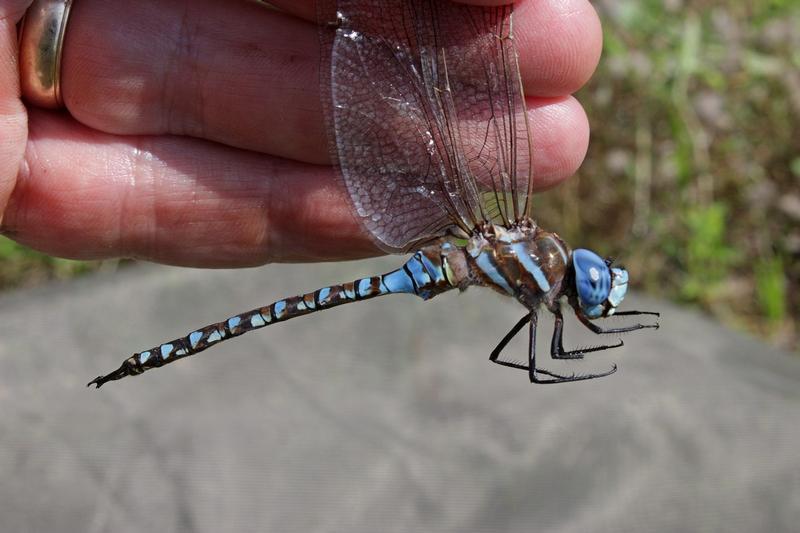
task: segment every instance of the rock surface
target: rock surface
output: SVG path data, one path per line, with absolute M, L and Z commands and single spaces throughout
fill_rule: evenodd
M 202 271 L 150 266 L 9 295 L 0 299 L 0 398 L 3 414 L 0 418 L 0 521 L 3 531 L 159 531 L 403 532 L 626 531 L 795 531 L 800 521 L 800 360 L 719 326 L 695 312 L 635 296 L 623 307 L 663 311 L 662 329 L 626 335 L 626 347 L 565 365 L 572 371 L 603 370 L 616 361 L 620 372 L 602 380 L 552 386 L 532 386 L 524 373 L 488 363 L 488 353 L 524 312 L 518 305 L 484 289 L 444 295 L 425 303 L 411 296 L 393 296 L 300 318 L 226 343 L 181 362 L 90 391 L 84 385 L 97 375 L 115 369 L 127 355 L 210 323 L 285 296 L 395 268 L 398 257 L 356 263 L 321 265 L 277 265 L 246 271 Z M 599 342 L 571 321 L 566 334 L 568 347 Z M 539 349 L 546 354 L 551 320 L 543 315 Z M 524 337 L 510 347 L 518 360 L 525 357 Z

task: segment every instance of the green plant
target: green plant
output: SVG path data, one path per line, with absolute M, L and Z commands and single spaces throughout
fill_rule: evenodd
M 779 257 L 772 257 L 759 260 L 755 267 L 755 272 L 757 295 L 761 311 L 773 330 L 780 326 L 786 318 L 787 304 L 787 286 L 783 263 Z
M 719 291 L 720 285 L 729 277 L 740 256 L 735 249 L 726 244 L 727 207 L 720 203 L 714 203 L 708 206 L 688 208 L 684 214 L 684 221 L 687 231 L 684 252 L 682 259 L 685 270 L 681 291 L 682 297 L 690 301 L 709 302 Z

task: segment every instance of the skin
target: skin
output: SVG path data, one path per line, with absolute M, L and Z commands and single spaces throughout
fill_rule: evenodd
M 67 31 L 63 59 L 62 84 L 66 110 L 57 112 L 26 107 L 19 94 L 16 27 L 30 1 L 0 0 L 0 231 L 15 240 L 52 255 L 80 259 L 132 257 L 170 264 L 204 267 L 245 267 L 271 262 L 343 260 L 381 254 L 352 213 L 346 193 L 329 164 L 318 78 L 319 52 L 313 0 L 271 2 L 285 12 L 266 9 L 251 2 L 212 0 L 82 0 L 75 2 Z M 596 13 L 587 0 L 525 0 L 517 3 L 515 26 L 521 68 L 535 142 L 534 165 L 540 190 L 552 187 L 573 174 L 585 157 L 589 134 L 588 120 L 579 103 L 569 95 L 584 84 L 596 67 L 601 49 L 601 29 Z M 490 0 L 468 0 L 474 4 L 501 4 Z

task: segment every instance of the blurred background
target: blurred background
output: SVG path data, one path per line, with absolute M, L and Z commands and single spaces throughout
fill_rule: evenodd
M 557 229 L 571 244 L 609 251 L 632 271 L 634 287 L 703 309 L 730 326 L 753 333 L 782 348 L 800 351 L 800 38 L 800 0 L 727 1 L 681 0 L 603 0 L 594 2 L 605 24 L 604 56 L 592 81 L 577 95 L 589 114 L 593 133 L 588 156 L 576 179 L 538 199 L 537 212 L 542 225 Z M 100 269 L 114 270 L 120 262 L 84 263 L 46 257 L 5 239 L 0 242 L 0 288 L 31 286 L 53 279 L 66 279 Z

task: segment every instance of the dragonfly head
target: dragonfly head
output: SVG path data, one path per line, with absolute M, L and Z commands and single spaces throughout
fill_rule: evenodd
M 612 260 L 604 260 L 592 251 L 584 249 L 575 249 L 572 255 L 572 263 L 578 303 L 582 312 L 590 319 L 612 316 L 627 292 L 628 273 L 624 268 L 611 268 Z

